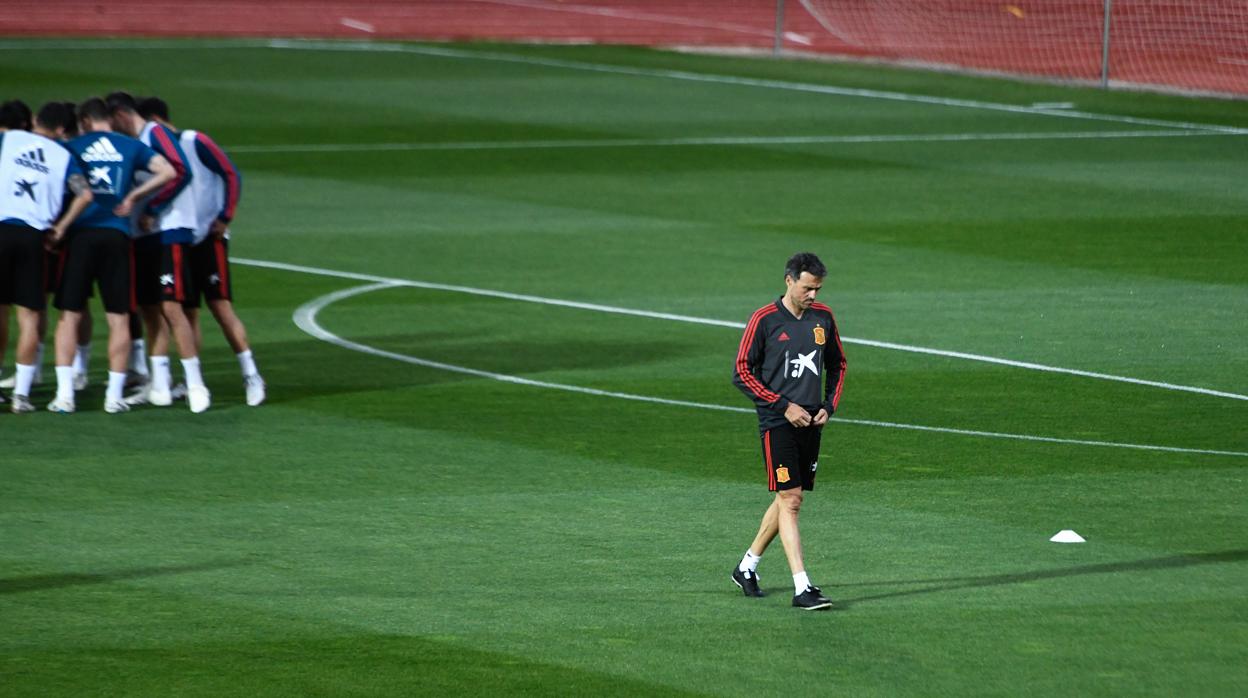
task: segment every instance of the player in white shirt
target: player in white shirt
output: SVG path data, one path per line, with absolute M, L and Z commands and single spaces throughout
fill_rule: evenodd
M 32 126 L 32 113 L 29 107 L 20 100 L 9 100 L 0 105 L 0 133 L 12 130 L 20 130 L 29 131 Z M 9 304 L 0 299 L 0 376 L 3 372 L 3 360 L 8 341 L 8 330 L 10 310 Z M 0 380 L 0 388 L 11 390 L 15 382 L 15 375 L 8 379 Z M 0 395 L 0 406 L 6 402 L 4 396 Z
M 187 398 L 191 411 L 197 413 L 208 410 L 212 398 L 204 383 L 193 329 L 181 304 L 193 293 L 189 250 L 193 242 L 196 217 L 193 196 L 187 188 L 193 176 L 186 164 L 185 156 L 173 133 L 164 126 L 144 120 L 137 111 L 137 103 L 130 94 L 114 91 L 105 98 L 111 111 L 115 130 L 138 139 L 166 158 L 178 173 L 178 177 L 156 193 L 148 205 L 156 217 L 162 245 L 159 277 L 160 293 L 159 312 L 164 322 L 153 314 L 150 302 L 144 309 L 150 343 L 152 372 L 147 394 L 148 402 L 157 405 L 168 405 L 172 401 L 168 351 L 169 335 L 176 342 L 187 381 Z M 136 279 L 137 284 L 144 285 L 145 279 Z
M 241 175 L 223 150 L 206 134 L 192 130 L 178 132 L 179 141 L 193 175 L 189 188 L 194 198 L 197 216 L 194 245 L 191 250 L 195 297 L 186 303 L 186 311 L 194 326 L 198 346 L 202 349 L 202 334 L 198 319 L 199 295 L 203 295 L 214 317 L 238 359 L 249 406 L 259 406 L 266 398 L 266 386 L 257 368 L 244 324 L 234 311 L 228 259 L 229 223 L 233 218 L 241 195 Z M 158 98 L 150 97 L 139 102 L 139 111 L 142 117 L 176 131 L 176 127 L 170 122 L 167 103 Z
M 81 167 L 68 150 L 55 140 L 64 137 L 65 103 L 49 103 L 40 109 L 34 120 L 34 133 L 13 129 L 0 134 L 0 305 L 16 304 L 19 335 L 17 347 L 16 382 L 13 392 L 11 410 L 15 413 L 32 412 L 35 408 L 28 398 L 35 373 L 36 347 L 38 340 L 38 315 L 45 307 L 43 247 L 54 247 L 62 241 L 70 224 L 94 200 Z M 65 207 L 66 190 L 73 196 Z

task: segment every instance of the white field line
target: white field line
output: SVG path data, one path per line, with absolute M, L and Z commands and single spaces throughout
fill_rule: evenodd
M 277 39 L 178 42 L 114 41 L 106 43 L 86 43 L 75 41 L 0 41 L 0 50 L 45 50 L 62 51 L 85 50 L 184 50 L 189 46 L 207 48 L 264 48 L 292 50 L 405 53 L 461 59 L 536 65 L 563 69 L 792 91 L 928 104 L 942 106 L 1078 119 L 1104 121 L 1156 127 L 1222 132 L 1232 134 L 1248 134 L 1248 129 L 1211 124 L 1132 117 L 1128 116 L 949 98 L 886 91 L 673 70 L 653 69 L 534 57 L 497 52 L 471 51 L 441 47 L 399 44 L 390 42 Z
M 1014 141 L 1139 138 L 1248 135 L 1248 130 L 1244 134 L 1212 131 L 1178 130 L 1132 130 L 1069 132 L 860 135 L 825 136 L 742 136 L 629 139 L 579 139 L 561 140 L 370 143 L 245 145 L 229 147 L 229 152 L 258 154 L 275 153 L 316 153 L 434 151 L 472 151 L 495 150 L 609 148 L 712 146 L 797 145 L 923 142 Z
M 234 258 L 232 262 L 252 266 L 399 286 L 451 292 L 599 312 L 737 329 L 743 329 L 746 324 L 738 322 L 580 302 L 493 290 L 385 277 L 261 260 Z M 842 342 L 884 349 L 946 357 L 1025 369 L 1113 381 L 1169 390 L 1202 394 L 1217 397 L 1248 401 L 1247 395 L 1209 389 L 1046 365 L 969 353 L 850 337 L 841 337 Z
M 755 413 L 754 409 L 670 399 L 589 388 L 572 385 L 541 381 L 438 362 L 380 349 L 344 339 L 324 329 L 317 321 L 316 316 L 324 308 L 343 299 L 379 290 L 407 287 L 411 284 L 386 280 L 330 293 L 308 302 L 298 308 L 293 315 L 294 322 L 300 329 L 317 339 L 349 350 L 429 368 L 524 386 L 679 407 L 751 414 Z M 1248 457 L 1248 452 L 1227 451 L 1060 438 L 915 425 L 889 422 L 832 417 L 830 421 L 847 424 L 1002 439 L 1180 453 Z
M 441 47 L 372 42 L 352 42 L 300 41 L 276 39 L 269 41 L 269 46 L 276 49 L 382 52 L 406 53 L 449 58 L 533 65 L 572 70 L 780 90 L 926 104 L 941 106 L 1077 119 L 1104 121 L 1156 127 L 1215 131 L 1240 134 L 1248 133 L 1246 129 L 1218 125 L 1094 113 L 1065 109 L 1047 109 L 1030 106 L 938 97 L 886 91 L 777 80 L 660 69 L 653 69 L 528 56 L 488 51 L 472 51 Z

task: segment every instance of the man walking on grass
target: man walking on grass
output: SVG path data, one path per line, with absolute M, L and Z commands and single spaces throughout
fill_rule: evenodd
M 809 579 L 804 565 L 797 519 L 804 493 L 814 488 L 822 428 L 839 404 L 846 363 L 832 309 L 814 300 L 828 271 L 815 254 L 801 252 L 787 261 L 785 269 L 786 292 L 776 301 L 757 310 L 749 320 L 736 357 L 733 383 L 756 404 L 769 490 L 777 494 L 765 512 L 756 537 L 731 576 L 746 596 L 761 597 L 756 567 L 767 546 L 779 535 L 792 573 L 795 592 L 791 605 L 806 610 L 828 609 L 833 605 Z

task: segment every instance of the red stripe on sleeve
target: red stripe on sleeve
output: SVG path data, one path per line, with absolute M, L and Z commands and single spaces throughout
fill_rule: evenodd
M 217 161 L 219 166 L 226 174 L 225 178 L 226 188 L 226 201 L 223 214 L 226 219 L 232 220 L 240 197 L 241 189 L 237 170 L 223 151 L 211 138 L 202 133 L 197 133 L 196 138 L 207 147 Z
M 750 371 L 748 363 L 748 354 L 754 340 L 758 325 L 762 318 L 776 310 L 774 304 L 757 310 L 752 316 L 740 343 L 736 364 L 737 375 L 745 386 L 758 397 L 768 402 L 774 402 L 780 399 L 779 395 L 765 387 Z
M 174 197 L 186 178 L 187 168 L 186 164 L 178 154 L 178 150 L 162 127 L 157 124 L 152 131 L 154 144 L 158 144 L 158 148 L 175 169 L 177 176 L 161 188 L 153 198 L 152 205 L 158 206 L 166 202 Z

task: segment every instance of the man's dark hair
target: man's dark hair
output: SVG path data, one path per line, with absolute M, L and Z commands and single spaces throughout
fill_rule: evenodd
M 0 104 L 0 127 L 9 129 L 30 130 L 32 126 L 32 113 L 30 107 L 21 100 L 13 99 Z
M 96 97 L 91 97 L 81 103 L 78 107 L 79 118 L 84 120 L 103 121 L 108 121 L 110 117 L 110 111 L 107 104 L 102 98 Z
M 136 99 L 130 94 L 123 91 L 116 91 L 106 96 L 105 100 L 111 114 L 115 114 L 120 111 L 137 113 L 138 109 Z
M 169 121 L 169 112 L 167 103 L 158 97 L 153 96 L 139 100 L 138 105 L 138 113 L 145 119 L 150 121 L 153 117 L 157 117 L 165 121 Z
M 68 101 L 63 103 L 69 112 L 70 118 L 64 125 L 65 138 L 72 138 L 78 136 L 80 132 L 76 103 Z
M 785 268 L 785 275 L 795 280 L 800 278 L 801 273 L 805 272 L 817 277 L 822 278 L 827 276 L 827 268 L 814 253 L 803 252 L 796 254 L 787 261 Z
M 73 108 L 67 102 L 56 101 L 47 103 L 41 107 L 35 118 L 35 123 L 49 130 L 54 130 L 58 128 L 69 130 L 74 124 L 75 116 Z

